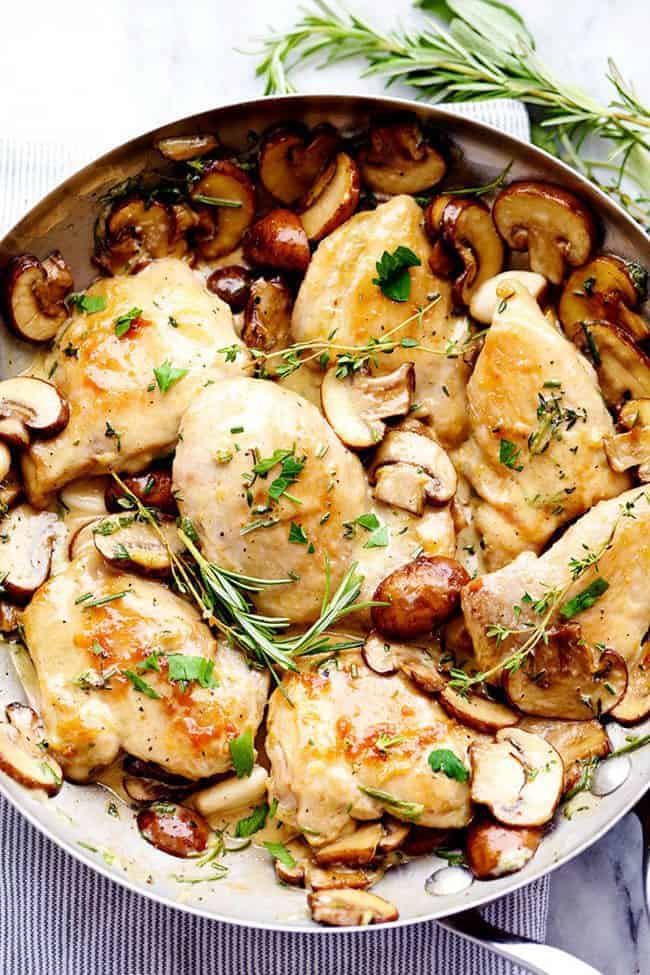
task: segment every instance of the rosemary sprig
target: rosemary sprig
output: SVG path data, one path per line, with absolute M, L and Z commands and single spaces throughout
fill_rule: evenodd
M 607 76 L 613 90 L 609 103 L 602 104 L 578 87 L 559 81 L 537 55 L 533 38 L 519 14 L 501 0 L 420 0 L 414 4 L 446 20 L 449 29 L 444 29 L 429 16 L 421 29 L 403 29 L 380 33 L 364 19 L 322 0 L 313 0 L 294 27 L 285 33 L 276 33 L 264 38 L 256 74 L 264 79 L 266 94 L 294 92 L 290 74 L 295 67 L 317 57 L 324 66 L 352 57 L 361 57 L 368 63 L 364 75 L 382 74 L 389 85 L 399 80 L 415 88 L 421 98 L 433 101 L 477 101 L 492 98 L 515 98 L 534 108 L 533 139 L 538 145 L 567 161 L 621 203 L 645 227 L 650 226 L 650 111 L 610 59 Z M 604 161 L 582 158 L 582 151 L 586 138 L 594 136 L 603 141 L 610 153 Z M 624 175 L 636 187 L 628 194 L 622 182 Z

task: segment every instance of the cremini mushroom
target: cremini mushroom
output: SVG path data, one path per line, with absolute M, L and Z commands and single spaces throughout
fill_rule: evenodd
M 306 885 L 314 891 L 346 889 L 366 889 L 382 878 L 382 870 L 365 869 L 337 865 L 333 867 L 324 868 L 308 861 L 304 868 Z
M 386 431 L 386 419 L 406 416 L 410 411 L 415 384 L 415 370 L 412 363 L 405 363 L 389 373 L 373 375 L 357 372 L 342 378 L 338 378 L 336 368 L 328 369 L 321 386 L 321 404 L 326 418 L 341 441 L 349 447 L 357 450 L 373 446 L 381 441 Z
M 508 270 L 500 273 L 485 281 L 475 289 L 471 297 L 469 308 L 472 318 L 484 325 L 490 325 L 500 301 L 497 291 L 499 286 L 510 281 L 515 281 L 528 290 L 537 301 L 542 300 L 546 292 L 548 283 L 543 275 L 532 271 L 520 270 Z
M 104 222 L 104 232 L 97 232 L 95 262 L 104 270 L 111 274 L 136 273 L 153 259 L 171 256 L 182 257 L 188 249 L 185 238 L 177 239 L 175 214 L 171 207 L 159 201 L 149 202 L 138 196 L 132 196 L 120 200 L 113 205 Z
M 502 679 L 504 689 L 511 703 L 523 713 L 541 717 L 575 720 L 588 720 L 611 711 L 622 698 L 627 686 L 627 667 L 622 657 L 611 649 L 596 650 L 582 640 L 579 625 L 573 623 L 557 627 L 550 631 L 546 640 L 540 641 L 518 670 L 505 670 Z
M 423 827 L 418 825 L 413 825 L 402 847 L 403 852 L 408 856 L 420 856 L 434 853 L 437 849 L 447 848 L 454 843 L 454 832 L 450 830 Z
M 228 304 L 233 312 L 243 311 L 248 300 L 252 275 L 248 268 L 238 265 L 228 265 L 216 269 L 211 273 L 206 282 L 208 289 Z
M 636 660 L 628 662 L 628 684 L 626 692 L 621 702 L 612 710 L 611 716 L 622 725 L 633 725 L 647 717 L 650 712 L 650 640 L 642 643 Z
M 403 822 L 387 815 L 382 821 L 383 828 L 384 832 L 378 846 L 379 853 L 384 854 L 390 854 L 402 848 L 406 842 L 413 826 L 409 823 Z
M 139 813 L 137 817 L 138 828 L 144 839 L 159 850 L 169 855 L 181 858 L 193 857 L 205 851 L 213 834 L 208 823 L 196 810 L 180 804 L 165 802 L 156 802 Z
M 14 505 L 17 501 L 21 499 L 24 493 L 24 486 L 15 466 L 13 464 L 0 482 L 0 512 L 6 511 Z
M 618 473 L 636 467 L 639 481 L 646 484 L 650 479 L 650 399 L 638 399 L 625 402 L 619 413 L 619 424 L 625 428 L 625 431 L 603 439 L 603 445 L 611 468 Z
M 376 452 L 368 472 L 369 483 L 379 487 L 378 497 L 386 503 L 405 508 L 415 514 L 422 514 L 426 502 L 438 505 L 445 504 L 453 498 L 457 485 L 457 477 L 455 469 L 445 450 L 428 432 L 428 428 L 418 424 L 423 433 L 410 429 L 392 429 L 387 433 Z M 401 465 L 397 474 L 384 469 L 393 465 Z M 400 473 L 407 477 L 405 484 L 401 484 L 398 477 Z M 415 469 L 406 475 L 405 465 Z
M 270 353 L 278 352 L 290 345 L 291 316 L 293 305 L 293 294 L 284 280 L 279 277 L 256 279 L 250 286 L 248 299 L 244 313 L 244 323 L 241 335 L 242 339 L 249 348 L 265 353 L 267 357 L 263 361 L 264 373 L 273 376 L 281 362 L 280 356 L 269 356 Z
M 317 242 L 329 234 L 348 219 L 355 212 L 360 196 L 360 182 L 359 171 L 355 162 L 348 154 L 340 152 L 322 172 L 300 202 L 298 208 L 300 219 L 310 241 Z
M 11 467 L 12 458 L 11 453 L 7 445 L 0 440 L 0 482 L 3 482 L 8 475 Z
M 608 406 L 615 408 L 628 399 L 637 399 L 650 398 L 650 358 L 634 341 L 626 330 L 619 326 L 606 322 L 581 323 L 581 328 L 574 333 L 573 341 L 591 361 L 596 369 L 602 394 Z
M 493 733 L 503 728 L 515 726 L 520 719 L 520 715 L 500 702 L 478 694 L 463 694 L 446 684 L 439 695 L 439 700 L 446 712 L 462 723 L 478 731 L 486 733 Z
M 575 787 L 583 776 L 586 767 L 595 760 L 606 757 L 611 751 L 610 741 L 602 724 L 595 719 L 587 721 L 572 721 L 523 717 L 518 726 L 525 731 L 540 735 L 550 742 L 561 756 L 564 768 L 563 794 Z
M 543 275 L 553 284 L 559 284 L 563 280 L 566 266 L 574 267 L 585 264 L 589 258 L 596 241 L 596 226 L 591 213 L 577 196 L 553 184 L 535 181 L 519 181 L 511 184 L 500 192 L 494 204 L 492 213 L 497 229 L 507 244 L 517 251 L 528 251 L 530 269 Z
M 504 248 L 493 222 L 489 209 L 481 200 L 443 195 L 432 201 L 425 212 L 425 222 L 429 235 L 434 242 L 439 240 L 458 260 L 462 268 L 454 282 L 454 296 L 457 302 L 469 306 L 475 293 L 483 284 L 496 276 L 502 269 L 504 257 Z
M 199 224 L 195 232 L 198 250 L 202 258 L 211 260 L 229 253 L 237 247 L 253 219 L 256 202 L 254 185 L 247 173 L 233 162 L 226 160 L 216 160 L 202 170 L 201 178 L 193 184 L 190 195 L 199 215 Z
M 135 776 L 124 776 L 123 783 L 124 790 L 132 801 L 141 805 L 157 802 L 182 798 L 189 791 L 188 786 L 174 786 L 154 779 Z
M 389 676 L 397 673 L 397 665 L 394 650 L 394 645 L 389 642 L 380 634 L 373 629 L 366 638 L 362 651 L 363 658 L 367 666 L 375 673 L 384 676 Z
M 539 828 L 518 828 L 504 825 L 488 819 L 480 819 L 471 823 L 467 833 L 466 850 L 468 864 L 476 879 L 493 879 L 516 872 L 524 867 L 534 855 L 542 839 L 543 830 Z
M 289 272 L 304 273 L 310 261 L 311 253 L 306 232 L 298 216 L 289 209 L 274 209 L 254 223 L 246 233 L 243 250 L 245 259 L 253 265 Z
M 65 299 L 73 286 L 72 272 L 59 251 L 54 251 L 42 262 L 32 255 L 24 254 L 11 259 L 6 269 L 4 283 L 4 295 L 8 323 L 20 338 L 36 342 L 43 342 L 53 338 L 67 317 Z
M 275 859 L 274 864 L 276 875 L 281 882 L 293 886 L 304 887 L 306 866 L 311 862 L 311 853 L 305 841 L 299 838 L 284 845 L 289 855 L 284 863 L 279 859 Z
M 371 127 L 369 134 L 369 146 L 361 149 L 358 156 L 364 184 L 372 191 L 392 195 L 404 193 L 411 194 L 421 192 L 438 184 L 446 173 L 446 164 L 442 155 L 426 141 L 418 121 L 412 118 L 398 118 L 381 121 Z
M 372 599 L 389 604 L 385 606 L 374 606 L 371 611 L 373 626 L 380 634 L 399 639 L 407 639 L 431 633 L 434 627 L 444 623 L 455 611 L 459 604 L 461 588 L 469 581 L 469 575 L 456 560 L 442 556 L 421 556 L 397 569 L 380 582 Z
M 506 825 L 524 827 L 540 826 L 551 820 L 561 796 L 563 779 L 563 765 L 559 753 L 543 737 L 515 728 L 498 730 L 495 742 L 483 741 L 475 742 L 469 747 L 472 768 L 471 797 L 473 801 L 487 806 L 498 821 Z
M 27 602 L 33 594 L 45 581 L 49 575 L 52 552 L 58 521 L 56 514 L 49 512 L 39 512 L 24 503 L 14 508 L 5 515 L 0 523 L 0 531 L 4 544 L 0 545 L 0 575 L 5 592 L 10 600 L 19 604 Z
M 21 624 L 21 611 L 14 605 L 4 600 L 0 600 L 0 632 L 4 634 L 12 633 L 18 630 Z
M 399 916 L 397 909 L 394 905 L 379 896 L 366 891 L 354 889 L 312 891 L 308 896 L 308 902 L 313 920 L 319 923 L 334 926 L 358 926 L 395 921 Z
M 571 339 L 583 322 L 605 321 L 622 327 L 635 341 L 641 341 L 650 335 L 650 324 L 634 310 L 642 300 L 630 264 L 621 258 L 610 254 L 597 256 L 587 264 L 575 270 L 569 277 L 563 289 L 559 305 L 559 314 L 564 330 Z
M 59 393 L 54 385 L 44 380 L 29 376 L 18 376 L 0 382 L 0 438 L 18 446 L 28 446 L 31 438 L 47 439 L 55 436 L 65 428 L 69 419 L 69 407 L 67 402 Z
M 448 678 L 443 673 L 441 662 L 442 654 L 439 641 L 432 639 L 427 647 L 402 644 L 394 644 L 394 651 L 398 669 L 423 691 L 430 694 L 438 694 L 444 687 Z
M 359 826 L 356 830 L 325 845 L 314 849 L 313 854 L 317 864 L 328 866 L 335 864 L 341 864 L 351 866 L 363 866 L 371 864 L 377 857 L 379 845 L 384 835 L 383 827 L 378 821 Z
M 52 796 L 58 793 L 63 783 L 63 775 L 59 764 L 49 752 L 43 726 L 39 717 L 31 707 L 19 702 L 13 702 L 5 708 L 5 721 L 0 722 L 0 770 L 26 788 L 43 790 L 47 795 Z
M 132 500 L 129 496 L 129 492 L 134 495 L 144 506 L 156 508 L 165 514 L 174 515 L 178 514 L 177 504 L 173 494 L 171 473 L 168 469 L 160 468 L 153 468 L 136 475 L 124 476 L 122 480 L 127 490 L 123 491 L 118 482 L 111 478 L 107 485 L 105 492 L 105 502 L 107 510 L 111 512 L 123 512 L 134 506 Z
M 93 527 L 94 544 L 97 550 L 106 562 L 114 568 L 124 571 L 159 578 L 163 578 L 169 575 L 172 569 L 172 555 L 178 555 L 184 550 L 175 527 L 175 522 L 170 519 L 165 520 L 159 519 L 157 526 L 139 520 L 133 515 L 123 514 L 109 516 L 98 521 Z
M 266 795 L 268 772 L 261 765 L 255 765 L 249 776 L 241 778 L 231 776 L 194 794 L 192 798 L 195 806 L 204 816 L 210 816 L 216 813 L 223 813 L 249 805 L 253 805 Z
M 219 139 L 213 134 L 196 134 L 161 138 L 154 143 L 156 148 L 165 158 L 175 162 L 184 162 L 198 158 L 216 150 L 219 146 Z
M 276 128 L 267 133 L 262 142 L 259 155 L 259 173 L 262 184 L 277 200 L 288 205 L 294 203 L 310 188 L 321 171 L 334 155 L 339 143 L 339 137 L 331 126 L 324 124 L 315 128 L 311 133 L 297 125 Z

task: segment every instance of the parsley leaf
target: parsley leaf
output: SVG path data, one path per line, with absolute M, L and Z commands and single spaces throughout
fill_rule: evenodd
M 387 547 L 389 543 L 389 539 L 388 526 L 382 525 L 372 532 L 372 533 L 362 548 L 369 549 L 380 547 Z
M 235 830 L 235 836 L 243 838 L 250 837 L 264 827 L 269 811 L 269 805 L 265 802 L 254 808 L 253 812 L 247 817 L 241 819 L 237 822 Z
M 376 514 L 372 513 L 369 513 L 358 516 L 354 521 L 354 522 L 368 531 L 374 531 L 380 527 L 380 522 Z
M 218 683 L 213 673 L 214 667 L 214 661 L 200 656 L 187 655 L 178 653 L 167 656 L 168 666 L 168 674 L 169 680 L 185 682 L 196 681 L 204 688 L 212 688 L 217 687 Z
M 499 443 L 499 462 L 508 468 L 519 472 L 523 470 L 523 465 L 518 464 L 521 452 L 519 448 L 512 442 L 506 439 L 501 439 Z
M 177 382 L 187 374 L 188 369 L 184 369 L 173 367 L 170 360 L 165 360 L 160 366 L 153 369 L 153 373 L 160 392 L 164 394 Z
M 609 587 L 609 583 L 601 577 L 597 577 L 592 583 L 561 606 L 559 612 L 563 619 L 569 620 L 581 612 L 592 607 L 595 603 L 605 592 Z
M 378 789 L 363 786 L 359 786 L 360 791 L 367 795 L 380 801 L 384 804 L 388 811 L 394 810 L 400 814 L 400 818 L 415 820 L 419 818 L 425 810 L 423 804 L 400 799 L 392 794 Z
M 288 541 L 291 543 L 306 545 L 308 544 L 308 539 L 301 525 L 292 521 L 290 527 Z
M 270 854 L 277 860 L 289 868 L 292 868 L 296 866 L 296 861 L 284 844 L 280 842 L 268 842 L 267 840 L 264 844 Z
M 142 315 L 142 309 L 133 306 L 127 313 L 118 317 L 115 322 L 115 334 L 118 338 L 122 338 L 130 329 L 133 321 L 137 318 Z
M 107 305 L 107 301 L 105 297 L 101 295 L 94 296 L 83 293 L 72 293 L 66 298 L 65 302 L 68 307 L 73 306 L 85 313 L 90 314 L 105 310 Z
M 160 696 L 155 689 L 136 673 L 131 670 L 123 670 L 122 672 L 131 682 L 136 690 L 144 694 L 151 699 L 160 699 Z
M 411 280 L 408 269 L 411 267 L 420 266 L 422 262 L 410 248 L 400 245 L 391 255 L 387 250 L 383 252 L 381 259 L 376 264 L 378 277 L 373 279 L 373 284 L 377 285 L 385 296 L 396 302 L 406 302 L 410 296 L 411 288 Z
M 451 749 L 436 749 L 431 752 L 428 757 L 428 762 L 433 772 L 442 772 L 449 778 L 454 779 L 460 782 L 466 782 L 469 777 L 469 771 Z
M 252 731 L 249 729 L 236 738 L 230 741 L 230 750 L 231 758 L 237 777 L 241 778 L 250 776 L 254 763 L 254 754 L 252 736 Z

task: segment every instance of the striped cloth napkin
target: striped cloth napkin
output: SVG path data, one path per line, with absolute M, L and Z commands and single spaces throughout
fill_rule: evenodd
M 0 838 L 2 853 L 0 876 L 0 974 L 15 975 L 227 975 L 453 975 L 521 975 L 521 969 L 428 922 L 360 934 L 340 932 L 295 934 L 254 930 L 192 916 L 122 888 L 73 859 L 36 830 L 0 796 Z M 59 182 L 109 147 L 0 140 L 0 235 L 6 232 L 21 215 Z M 545 936 L 550 880 L 544 878 L 490 905 L 484 912 L 491 924 L 542 942 Z M 452 107 L 460 114 L 486 122 L 521 139 L 529 139 L 528 117 L 517 102 L 500 101 Z

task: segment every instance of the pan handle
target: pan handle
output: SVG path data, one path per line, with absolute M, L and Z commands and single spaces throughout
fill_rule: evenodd
M 644 795 L 638 802 L 633 811 L 639 820 L 641 825 L 643 837 L 643 886 L 646 911 L 650 920 L 650 789 Z
M 603 975 L 590 965 L 560 949 L 508 933 L 490 924 L 475 910 L 468 910 L 436 921 L 437 923 L 480 946 L 514 962 L 521 964 L 533 975 Z

